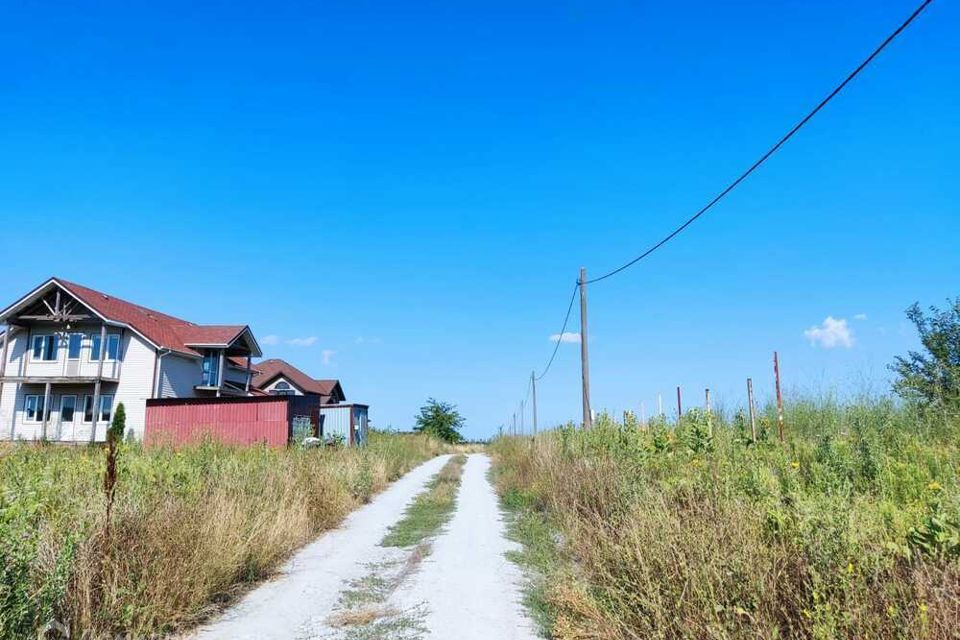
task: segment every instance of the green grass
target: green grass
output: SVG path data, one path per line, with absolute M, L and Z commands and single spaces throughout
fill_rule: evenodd
M 450 459 L 422 493 L 417 496 L 405 512 L 403 518 L 392 527 L 381 543 L 384 547 L 408 547 L 413 546 L 436 534 L 452 515 L 455 508 L 457 490 L 460 484 L 463 467 L 466 461 L 466 456 L 461 454 Z
M 590 433 L 568 428 L 540 435 L 536 440 L 504 438 L 493 444 L 499 490 L 505 507 L 514 513 L 511 532 L 525 547 L 515 559 L 534 571 L 528 598 L 536 615 L 558 640 L 586 638 L 953 638 L 960 618 L 960 464 L 960 422 L 953 416 L 922 414 L 884 399 L 867 399 L 843 405 L 829 398 L 788 403 L 786 443 L 777 442 L 774 411 L 764 410 L 757 443 L 751 440 L 748 425 L 734 416 L 687 414 L 680 426 L 659 422 L 646 431 L 601 416 Z
M 444 450 L 441 444 L 425 437 L 375 433 L 366 449 L 313 450 L 227 447 L 210 443 L 176 450 L 122 444 L 118 465 L 119 479 L 110 535 L 105 536 L 103 483 L 104 453 L 100 447 L 71 448 L 29 444 L 0 445 L 0 638 L 35 638 L 37 629 L 56 619 L 70 626 L 76 637 L 151 636 L 187 628 L 236 596 L 246 585 L 267 577 L 291 552 L 333 526 L 407 470 Z

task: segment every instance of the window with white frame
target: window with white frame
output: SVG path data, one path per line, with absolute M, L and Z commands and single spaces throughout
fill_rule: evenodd
M 120 360 L 120 334 L 111 334 L 107 336 L 107 343 L 106 358 L 107 360 L 116 361 Z
M 105 422 L 109 423 L 112 417 L 112 413 L 114 396 L 110 394 L 105 394 L 100 396 L 100 410 L 97 418 L 98 422 Z M 92 424 L 94 415 L 94 397 L 87 394 L 84 398 L 84 403 L 83 422 Z
M 202 364 L 202 385 L 207 386 L 214 387 L 219 385 L 219 375 L 220 351 L 211 349 L 204 352 Z
M 67 353 L 68 360 L 76 360 L 80 358 L 84 335 L 80 333 L 73 333 L 68 336 Z
M 25 422 L 40 422 L 43 420 L 44 408 L 44 395 L 27 395 L 25 398 L 24 404 Z
M 58 358 L 59 336 L 54 333 L 49 335 L 34 335 L 32 345 L 32 360 L 37 361 L 56 361 Z
M 100 412 L 99 421 L 106 423 L 110 422 L 112 418 L 113 401 L 114 399 L 113 395 L 101 395 L 100 402 Z
M 121 338 L 120 334 L 108 334 L 106 338 L 106 351 L 103 358 L 108 361 L 119 361 L 121 358 Z M 98 334 L 90 334 L 90 348 L 89 361 L 95 362 L 99 360 L 101 356 L 101 336 Z
M 270 392 L 273 395 L 280 395 L 284 396 L 289 395 L 295 395 L 295 391 L 290 384 L 285 381 L 281 380 L 275 384 L 273 388 Z

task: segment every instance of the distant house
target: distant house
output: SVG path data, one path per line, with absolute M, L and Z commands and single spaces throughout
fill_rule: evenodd
M 220 398 L 252 395 L 252 359 L 263 355 L 251 330 L 247 325 L 201 325 L 164 314 L 59 278 L 51 278 L 0 312 L 0 323 L 7 326 L 0 339 L 0 439 L 43 439 L 68 442 L 103 441 L 117 403 L 125 403 L 128 430 L 141 439 L 144 433 L 146 399 L 158 398 Z M 343 392 L 337 388 L 322 387 L 332 397 Z
M 327 405 L 338 404 L 346 400 L 341 384 L 338 380 L 327 380 L 315 379 L 283 360 L 279 359 L 269 359 L 253 364 L 254 374 L 252 385 L 255 390 L 268 395 L 302 395 L 319 397 L 321 404 Z

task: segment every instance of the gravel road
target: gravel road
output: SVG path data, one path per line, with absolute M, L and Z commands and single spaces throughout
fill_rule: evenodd
M 516 545 L 505 538 L 505 527 L 496 495 L 487 477 L 491 462 L 486 455 L 470 455 L 465 465 L 455 513 L 441 533 L 429 544 L 403 550 L 382 548 L 379 544 L 391 525 L 400 519 L 405 508 L 451 456 L 444 456 L 430 461 L 407 474 L 366 506 L 351 515 L 338 530 L 327 533 L 298 553 L 274 580 L 255 589 L 222 616 L 190 636 L 196 640 L 282 639 L 287 640 L 428 640 L 536 640 L 537 635 L 521 604 L 521 572 L 503 555 Z M 354 602 L 365 594 L 376 597 L 359 605 Z
M 398 595 L 402 607 L 407 608 L 424 601 L 426 608 L 424 623 L 427 631 L 424 637 L 443 640 L 534 640 L 537 636 L 532 623 L 525 615 L 520 587 L 522 576 L 517 566 L 505 558 L 504 554 L 517 546 L 505 538 L 505 526 L 498 505 L 498 499 L 487 477 L 491 461 L 486 455 L 470 455 L 464 470 L 456 511 L 444 534 L 435 541 L 432 552 Z
M 444 465 L 450 456 L 441 456 L 425 463 L 398 480 L 369 504 L 351 514 L 338 529 L 325 534 L 296 554 L 282 569 L 277 577 L 252 591 L 237 604 L 212 623 L 197 630 L 192 636 L 198 640 L 288 640 L 313 636 L 310 631 L 330 615 L 337 603 L 339 594 L 349 581 L 362 577 L 366 563 L 377 560 L 385 550 L 379 544 L 391 524 L 397 521 L 410 501 Z

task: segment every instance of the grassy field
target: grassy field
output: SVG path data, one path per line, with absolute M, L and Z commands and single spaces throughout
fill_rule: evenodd
M 74 637 L 100 637 L 121 632 L 135 637 L 181 629 L 205 617 L 253 583 L 269 575 L 290 553 L 323 531 L 337 525 L 343 517 L 415 465 L 441 452 L 441 444 L 426 437 L 371 433 L 370 445 L 362 450 L 277 450 L 259 447 L 231 448 L 209 444 L 177 451 L 124 445 L 119 461 L 119 481 L 112 528 L 105 529 L 102 484 L 104 453 L 98 448 L 10 445 L 0 448 L 0 638 L 36 637 L 36 629 L 55 619 L 72 626 Z
M 558 640 L 640 638 L 956 638 L 960 627 L 960 420 L 940 414 L 922 415 L 880 398 L 841 405 L 830 400 L 804 400 L 787 405 L 785 445 L 776 440 L 774 412 L 766 411 L 756 443 L 745 420 L 691 412 L 679 426 L 654 422 L 647 431 L 602 417 L 589 433 L 567 428 L 530 438 L 503 438 L 494 443 L 498 489 L 513 515 L 512 534 L 525 544 L 517 559 L 537 573 L 528 597 L 545 628 Z

